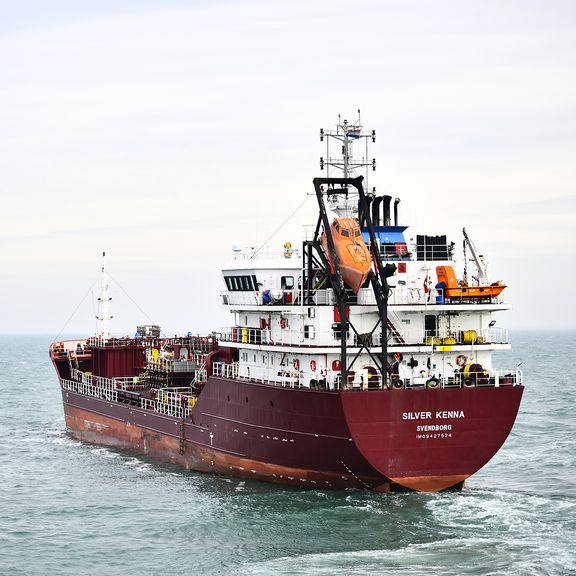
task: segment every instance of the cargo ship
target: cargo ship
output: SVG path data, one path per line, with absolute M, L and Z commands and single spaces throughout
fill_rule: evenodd
M 501 449 L 515 422 L 524 389 L 520 367 L 497 368 L 492 365 L 492 351 L 510 348 L 507 330 L 496 326 L 495 316 L 510 307 L 503 299 L 506 285 L 489 280 L 486 262 L 464 229 L 463 255 L 458 260 L 456 246 L 444 234 L 410 236 L 398 217 L 400 200 L 368 188 L 368 177 L 377 164 L 368 158 L 368 147 L 376 138 L 375 131 L 365 131 L 359 119 L 351 123 L 339 118 L 335 129 L 319 131 L 327 152 L 319 161 L 325 176 L 313 179 L 313 194 L 318 206 L 317 218 L 298 248 L 288 241 L 277 251 L 234 248 L 230 262 L 222 268 L 222 305 L 231 312 L 231 325 L 207 335 L 164 336 L 157 325 L 140 325 L 134 337 L 113 337 L 110 332 L 110 286 L 105 265 L 102 270 L 97 333 L 87 339 L 52 342 L 49 352 L 60 382 L 67 430 L 80 441 L 130 450 L 193 470 L 316 489 L 368 489 L 383 492 L 457 490 Z M 366 145 L 361 158 L 355 160 L 353 148 Z

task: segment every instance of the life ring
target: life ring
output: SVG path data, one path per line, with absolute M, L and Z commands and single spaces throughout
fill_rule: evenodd
M 433 389 L 438 388 L 440 384 L 439 380 L 435 377 L 432 377 L 426 381 L 426 388 Z
M 468 359 L 466 356 L 462 355 L 458 355 L 456 359 L 456 364 L 460 367 L 461 367 L 465 366 L 468 360 Z
M 293 362 L 293 366 L 295 370 L 298 370 L 299 368 L 299 361 L 298 359 L 294 359 Z
M 396 352 L 394 355 L 394 358 L 395 362 L 401 362 L 403 358 L 402 354 L 400 352 Z
M 341 369 L 341 361 L 339 360 L 334 360 L 332 363 L 332 370 L 336 371 L 340 371 Z
M 281 318 L 280 321 L 280 325 L 281 329 L 285 329 L 287 326 L 287 320 L 285 318 Z
M 310 363 L 310 370 L 313 372 L 315 372 L 317 367 L 316 362 L 315 360 L 311 360 Z

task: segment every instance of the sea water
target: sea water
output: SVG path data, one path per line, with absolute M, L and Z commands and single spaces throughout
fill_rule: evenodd
M 523 360 L 526 391 L 512 434 L 496 457 L 468 481 L 462 493 L 420 494 L 378 494 L 361 491 L 302 491 L 267 484 L 189 472 L 122 451 L 83 444 L 66 434 L 58 382 L 48 356 L 49 336 L 0 336 L 0 574 L 13 575 L 253 575 L 376 575 L 385 574 L 436 575 L 576 575 L 576 384 L 571 373 L 576 344 L 576 332 L 512 333 L 514 350 L 495 353 L 495 365 L 508 368 Z

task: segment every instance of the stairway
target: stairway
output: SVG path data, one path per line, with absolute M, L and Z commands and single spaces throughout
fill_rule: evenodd
M 401 344 L 402 345 L 406 344 L 406 343 L 400 332 L 397 329 L 393 323 L 390 319 L 391 318 L 387 318 L 387 326 L 389 334 L 394 338 L 397 344 Z

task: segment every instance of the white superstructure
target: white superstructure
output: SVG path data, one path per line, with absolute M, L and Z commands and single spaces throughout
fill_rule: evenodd
M 375 289 L 368 282 L 355 294 L 348 293 L 348 329 L 343 329 L 336 291 L 309 250 L 310 242 L 304 242 L 300 251 L 278 247 L 278 254 L 260 258 L 258 254 L 236 250 L 234 260 L 224 267 L 222 301 L 234 319 L 221 333 L 220 346 L 234 348 L 236 356 L 233 366 L 221 366 L 220 370 L 231 370 L 240 377 L 280 385 L 328 388 L 352 388 L 381 386 L 382 380 L 378 370 L 378 355 L 387 356 L 388 385 L 397 387 L 465 385 L 472 377 L 475 385 L 498 386 L 500 379 L 510 377 L 509 371 L 499 372 L 492 370 L 492 351 L 509 348 L 507 329 L 495 327 L 494 313 L 509 308 L 489 285 L 485 275 L 478 274 L 484 285 L 475 292 L 454 295 L 458 289 L 441 283 L 440 270 L 456 271 L 454 243 L 449 243 L 445 236 L 418 236 L 412 245 L 404 240 L 405 227 L 398 224 L 398 199 L 394 202 L 393 216 L 390 196 L 378 197 L 373 192 L 369 200 L 380 259 L 396 271 L 388 278 L 387 321 L 381 323 Z M 351 142 L 374 139 L 375 133 L 363 134 L 359 121 L 353 125 L 339 121 L 337 132 L 321 131 L 321 140 L 333 137 L 342 142 L 343 160 L 337 161 L 328 154 L 321 159 L 321 167 L 343 170 L 346 177 L 354 169 L 374 169 L 376 163 L 365 154 L 359 162 L 351 159 Z M 339 196 L 327 197 L 327 208 L 341 216 L 358 217 L 358 197 L 344 188 Z M 348 382 L 342 382 L 342 337 L 346 344 Z M 466 240 L 475 260 L 481 261 L 476 249 L 466 235 Z M 363 240 L 369 241 L 367 229 L 362 227 Z M 383 337 L 388 347 L 382 352 Z

